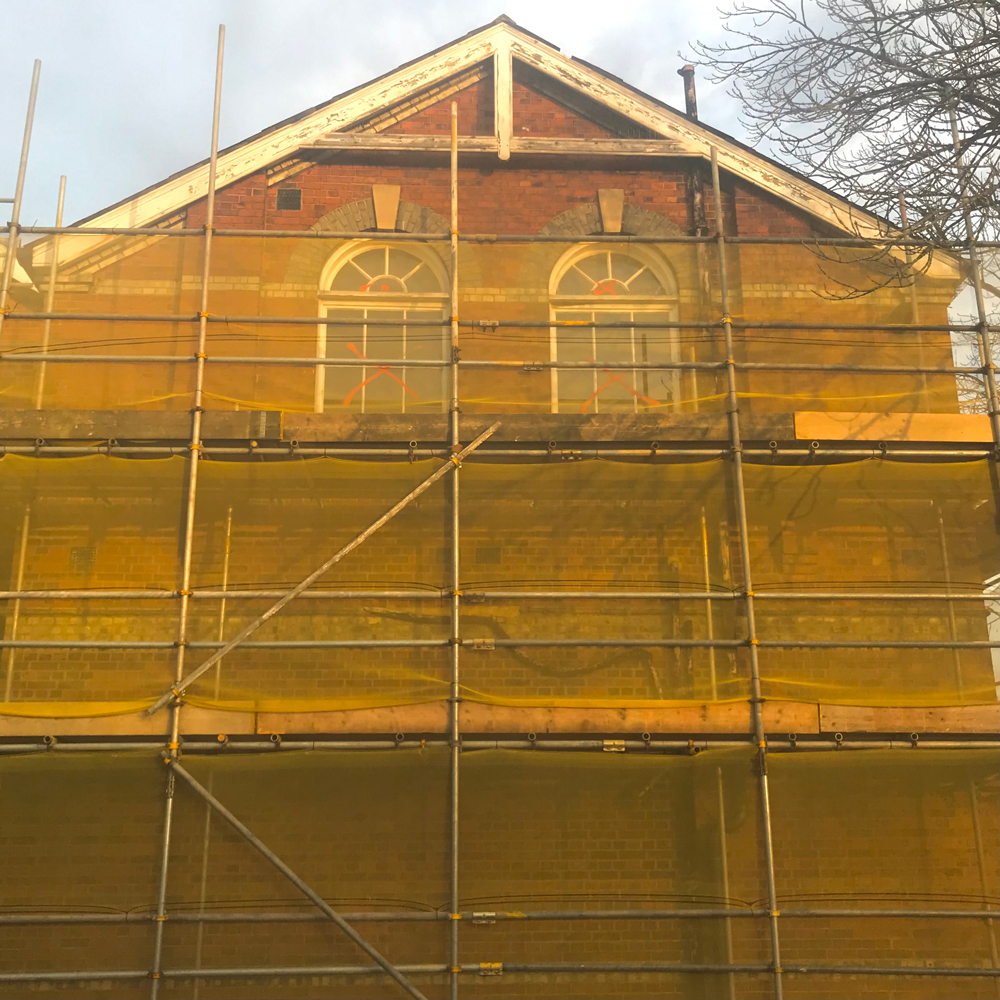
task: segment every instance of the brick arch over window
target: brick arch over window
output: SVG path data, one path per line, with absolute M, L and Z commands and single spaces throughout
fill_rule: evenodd
M 318 287 L 321 273 L 334 247 L 329 240 L 303 240 L 290 257 L 285 278 L 286 283 Z M 321 217 L 303 236 L 311 232 L 362 232 L 375 231 L 375 217 L 373 200 L 369 198 L 343 205 Z M 412 233 L 441 234 L 448 232 L 448 224 L 445 218 L 427 207 L 406 201 L 400 201 L 395 230 Z
M 603 227 L 597 202 L 579 205 L 556 216 L 539 231 L 539 235 L 575 237 L 603 234 Z M 668 237 L 684 235 L 683 229 L 657 212 L 637 206 L 624 204 L 622 219 L 622 234 L 649 237 Z

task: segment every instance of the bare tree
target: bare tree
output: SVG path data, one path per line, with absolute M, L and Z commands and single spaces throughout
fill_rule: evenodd
M 913 285 L 938 248 L 965 244 L 970 235 L 977 240 L 1000 240 L 1000 0 L 737 0 L 735 8 L 721 12 L 727 37 L 719 45 L 695 44 L 696 59 L 742 103 L 744 124 L 753 142 L 769 145 L 782 160 L 922 243 L 902 253 L 878 246 L 863 252 L 814 247 L 832 286 L 826 294 L 833 298 L 858 298 L 882 287 Z M 1000 280 L 994 255 L 989 255 L 980 271 L 991 325 L 981 333 L 995 358 L 1000 359 L 995 329 Z M 985 413 L 986 393 L 982 375 L 958 376 L 962 409 Z M 975 366 L 982 364 L 980 335 L 956 332 L 951 336 L 957 363 Z M 951 320 L 958 325 L 980 322 L 969 299 L 969 254 L 954 255 L 966 277 L 966 293 L 957 297 Z M 860 272 L 836 264 L 865 262 L 863 282 L 845 277 Z
M 898 192 L 906 191 L 909 230 L 916 237 L 936 243 L 964 242 L 966 236 L 951 125 L 957 124 L 968 210 L 977 239 L 998 239 L 1000 229 L 1000 0 L 744 0 L 722 17 L 728 38 L 718 45 L 695 45 L 698 58 L 743 104 L 743 120 L 754 142 L 768 142 L 781 159 L 865 208 L 901 226 Z

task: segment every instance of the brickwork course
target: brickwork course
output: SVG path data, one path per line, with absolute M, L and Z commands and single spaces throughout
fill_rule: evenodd
M 432 997 L 991 997 L 997 987 L 998 472 L 985 372 L 917 371 L 968 366 L 976 331 L 951 329 L 962 266 L 944 252 L 917 274 L 903 252 L 816 243 L 858 235 L 863 214 L 685 114 L 662 106 L 502 20 L 365 88 L 335 128 L 282 122 L 267 154 L 247 142 L 222 153 L 213 222 L 211 249 L 203 379 L 197 374 L 208 197 L 194 179 L 183 205 L 169 202 L 170 180 L 133 198 L 133 225 L 191 229 L 187 236 L 63 234 L 49 318 L 44 317 L 51 235 L 31 250 L 33 285 L 10 284 L 0 360 L 0 678 L 0 996 L 374 997 L 404 995 L 351 944 L 180 779 L 166 820 L 171 761 L 178 761 L 337 910 L 357 915 L 361 934 Z M 496 420 L 495 436 L 167 705 L 145 715 L 176 682 L 180 636 L 185 675 L 426 478 Z M 452 355 L 450 227 L 456 191 L 458 355 Z M 645 918 L 529 919 L 557 911 L 658 911 Z M 10 360 L 37 351 L 95 356 L 88 364 Z M 719 148 L 719 219 L 706 148 Z M 458 170 L 448 164 L 453 107 L 458 118 Z M 289 152 L 282 127 L 301 131 Z

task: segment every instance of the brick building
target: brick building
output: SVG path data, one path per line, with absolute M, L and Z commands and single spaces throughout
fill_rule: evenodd
M 22 244 L 0 333 L 3 679 L 0 731 L 2 995 L 155 996 L 769 997 L 993 997 L 997 979 L 998 480 L 993 369 L 967 357 L 988 326 L 956 323 L 950 308 L 963 279 L 961 255 L 937 252 L 917 274 L 885 223 L 699 121 L 693 101 L 678 112 L 503 19 L 266 131 L 76 225 Z M 435 473 L 437 481 L 220 660 L 199 668 L 327 559 Z M 221 803 L 303 880 L 298 888 L 225 819 Z M 334 925 L 341 912 L 402 985 Z M 461 463 L 449 459 L 491 430 Z

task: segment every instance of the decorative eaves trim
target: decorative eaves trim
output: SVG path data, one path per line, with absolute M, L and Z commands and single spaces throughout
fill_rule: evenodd
M 380 78 L 296 120 L 251 139 L 219 157 L 216 183 L 221 188 L 294 155 L 299 149 L 316 148 L 329 133 L 341 133 L 376 109 L 396 104 L 414 92 L 462 72 L 484 61 L 517 59 L 668 139 L 681 155 L 708 156 L 713 145 L 721 167 L 842 232 L 865 237 L 885 235 L 886 226 L 881 220 L 758 156 L 722 136 L 713 133 L 580 60 L 571 58 L 506 21 L 500 21 Z M 209 165 L 203 163 L 124 203 L 86 221 L 96 227 L 137 227 L 149 225 L 206 196 Z M 60 239 L 60 259 L 73 259 L 109 237 L 72 235 Z M 496 136 L 492 144 L 503 155 L 503 136 Z M 951 271 L 946 256 L 938 256 L 934 262 Z

